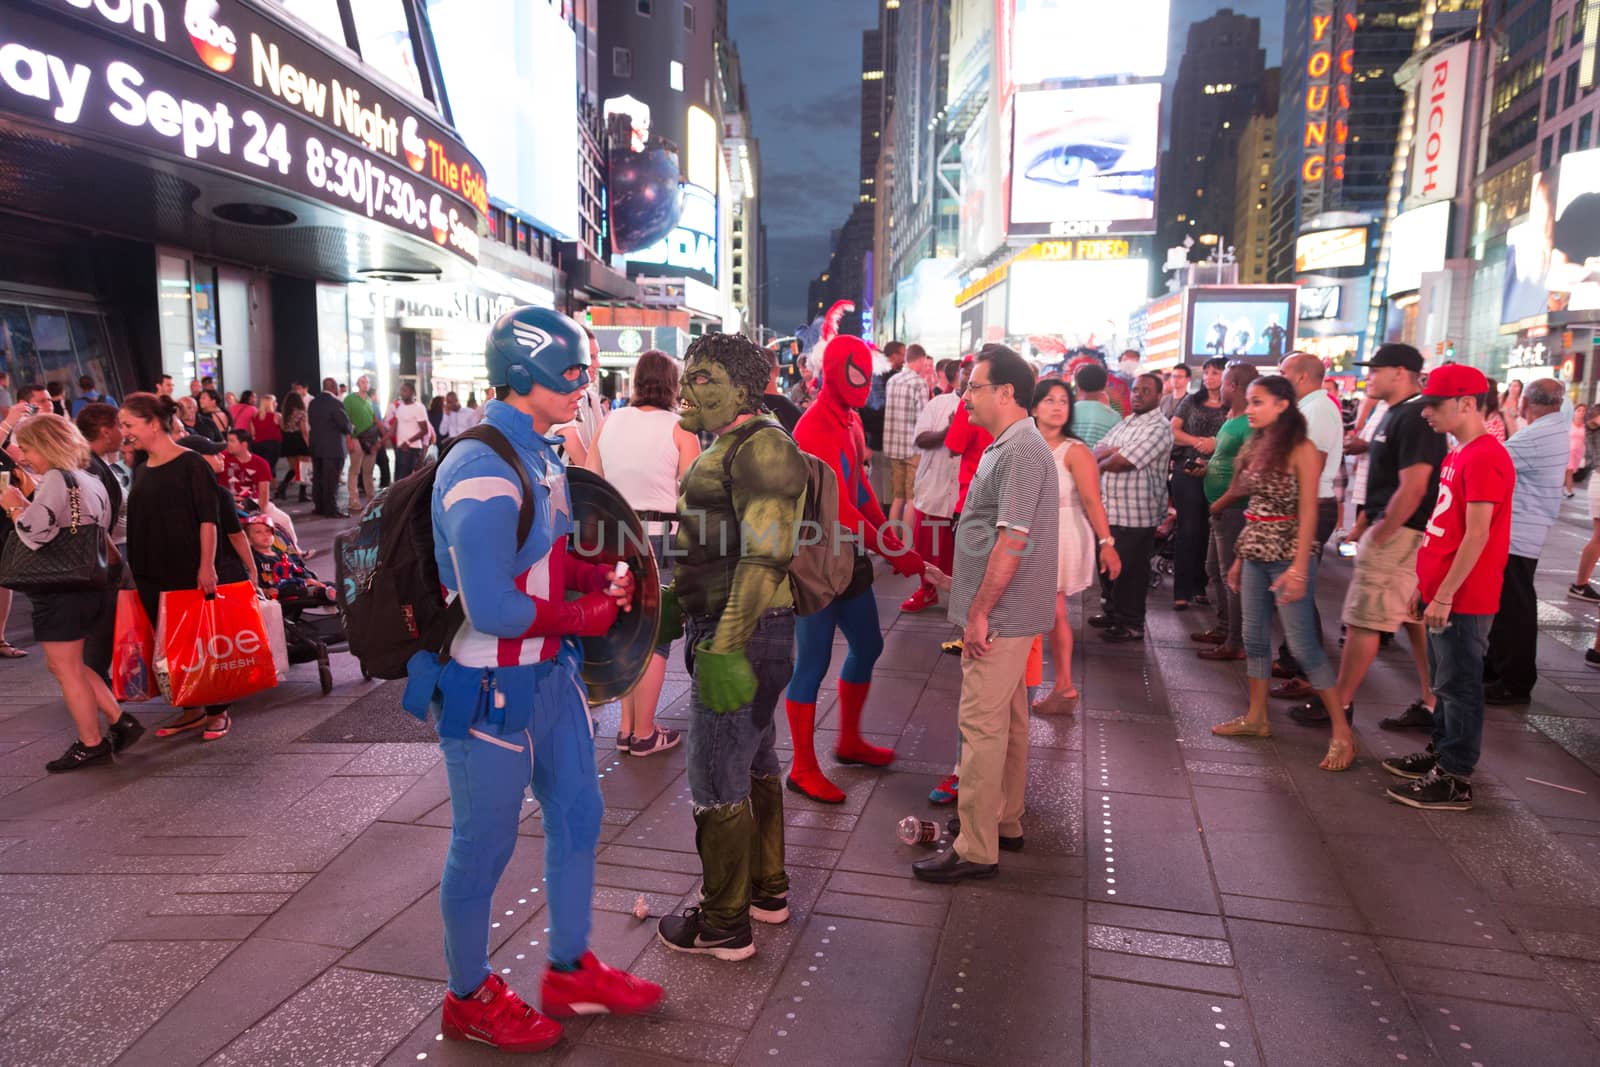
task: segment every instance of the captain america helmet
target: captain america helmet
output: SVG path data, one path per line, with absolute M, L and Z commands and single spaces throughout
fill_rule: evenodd
M 488 382 L 493 387 L 507 386 L 518 395 L 529 394 L 535 383 L 559 394 L 571 394 L 589 385 L 588 367 L 590 363 L 589 342 L 585 331 L 571 318 L 554 310 L 533 306 L 523 306 L 508 312 L 495 321 L 488 334 L 485 354 Z M 574 366 L 584 368 L 576 378 L 566 378 L 566 372 Z

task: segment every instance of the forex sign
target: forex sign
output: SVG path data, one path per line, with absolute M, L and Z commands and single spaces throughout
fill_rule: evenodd
M 159 0 L 131 0 L 122 4 L 58 0 L 47 15 L 13 4 L 0 28 L 0 107 L 52 128 L 114 142 L 140 151 L 175 157 L 284 189 L 430 239 L 465 259 L 476 261 L 479 218 L 488 205 L 483 169 L 450 132 L 364 81 L 314 46 L 244 5 L 188 0 L 179 22 Z

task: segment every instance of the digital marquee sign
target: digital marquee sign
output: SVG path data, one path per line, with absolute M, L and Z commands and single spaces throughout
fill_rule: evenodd
M 432 241 L 468 261 L 477 262 L 479 217 L 487 210 L 487 187 L 482 167 L 447 130 L 364 80 L 297 35 L 244 5 L 195 0 L 182 4 L 182 22 L 174 21 L 160 0 L 108 4 L 86 0 L 55 0 L 43 15 L 13 6 L 0 26 L 0 108 L 64 132 L 105 140 L 144 152 L 176 157 L 326 203 Z
M 1303 144 L 1302 177 L 1307 183 L 1321 183 L 1327 175 L 1342 181 L 1346 146 L 1349 134 L 1347 118 L 1351 102 L 1350 94 L 1354 49 L 1335 37 L 1336 14 L 1314 12 L 1311 17 L 1311 43 L 1306 65 L 1306 115 Z M 1357 21 L 1354 12 L 1344 12 L 1342 16 L 1348 33 L 1355 33 Z

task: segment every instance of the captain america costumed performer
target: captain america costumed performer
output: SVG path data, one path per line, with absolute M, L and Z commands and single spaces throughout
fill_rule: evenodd
M 797 655 L 786 703 L 794 754 L 788 788 L 824 803 L 842 803 L 846 795 L 823 774 L 815 755 L 814 736 L 818 690 L 831 662 L 835 629 L 843 631 L 849 648 L 838 679 L 839 732 L 834 756 L 841 763 L 884 767 L 894 760 L 894 751 L 870 744 L 862 737 L 860 725 L 875 663 L 883 648 L 876 600 L 872 593 L 873 570 L 869 558 L 857 547 L 854 576 L 848 589 L 824 609 L 796 620 Z M 902 542 L 886 520 L 865 473 L 866 443 L 857 409 L 866 403 L 871 381 L 872 350 L 861 338 L 839 334 L 827 340 L 823 351 L 821 393 L 803 414 L 793 434 L 800 449 L 832 466 L 839 488 L 838 520 L 862 545 L 886 558 L 898 575 L 918 578 L 923 573 L 923 559 Z M 828 317 L 831 324 L 844 310 L 837 304 Z
M 788 918 L 781 763 L 776 753 L 774 715 L 794 665 L 795 604 L 789 577 L 810 470 L 793 441 L 773 418 L 759 412 L 770 371 L 769 355 L 744 336 L 712 333 L 695 340 L 686 353 L 681 420 L 684 430 L 715 433 L 716 439 L 687 472 L 681 485 L 674 594 L 682 617 L 694 682 L 691 696 L 687 770 L 704 884 L 698 905 L 659 921 L 659 939 L 671 949 L 729 960 L 744 960 L 756 952 L 750 920 L 777 925 Z M 660 639 L 673 636 L 667 608 Z
M 466 616 L 444 657 L 420 651 L 410 660 L 404 706 L 419 717 L 435 712 L 451 795 L 452 831 L 440 892 L 449 983 L 442 1018 L 443 1035 L 516 1051 L 536 1051 L 558 1042 L 563 1028 L 549 1016 L 642 1012 L 660 1001 L 662 988 L 604 965 L 588 949 L 597 842 L 603 814 L 578 638 L 606 634 L 632 596 L 632 575 L 613 579 L 610 567 L 568 556 L 567 538 L 573 524 L 567 478 L 549 428 L 572 419 L 588 379 L 588 338 L 574 321 L 554 311 L 526 306 L 505 314 L 491 328 L 486 349 L 487 376 L 497 395 L 486 405 L 483 422 L 504 435 L 525 469 L 515 472 L 488 443 L 469 439 L 452 448 L 438 468 L 431 506 L 437 566 L 447 595 L 459 597 Z M 541 985 L 542 1015 L 523 1002 L 488 965 L 492 895 L 517 843 L 518 826 L 529 782 L 543 817 L 549 935 L 548 962 Z M 533 490 L 534 520 L 526 541 L 516 542 L 524 484 Z

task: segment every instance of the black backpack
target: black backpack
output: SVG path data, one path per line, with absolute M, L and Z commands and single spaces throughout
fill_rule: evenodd
M 481 424 L 453 437 L 440 448 L 439 458 L 380 492 L 357 526 L 335 539 L 338 603 L 350 647 L 368 677 L 395 679 L 406 677 L 408 661 L 418 651 L 429 650 L 444 654 L 466 616 L 461 596 L 446 605 L 435 555 L 431 505 L 439 462 L 462 440 L 478 440 L 490 446 L 516 474 L 523 493 L 516 538 L 519 546 L 528 538 L 534 518 L 533 489 L 525 466 L 505 436 L 491 425 Z

